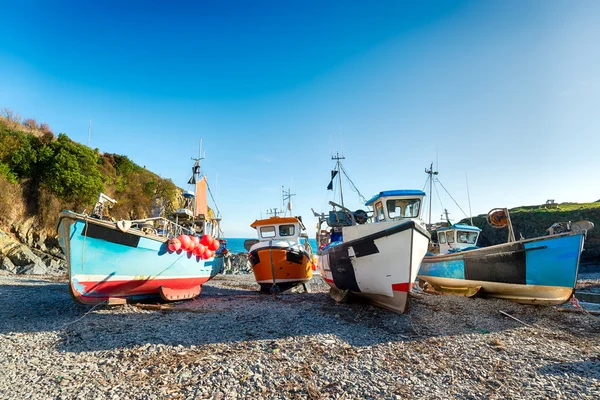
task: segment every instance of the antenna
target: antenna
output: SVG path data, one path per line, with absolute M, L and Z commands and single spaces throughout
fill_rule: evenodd
M 342 158 L 344 156 L 343 141 L 343 139 L 342 130 L 340 126 L 340 138 L 342 154 Z
M 434 171 L 433 166 L 433 162 L 432 162 L 429 170 L 425 169 L 425 173 L 429 175 L 430 184 L 430 188 L 429 193 L 430 191 L 429 198 L 429 224 L 431 224 L 431 219 L 432 197 L 433 179 L 433 175 L 438 175 L 438 171 Z
M 88 130 L 88 142 L 87 144 L 89 148 L 90 145 L 91 128 L 92 124 L 92 118 L 90 118 Z
M 470 197 L 468 181 L 467 173 L 465 173 L 465 177 L 466 181 L 468 198 L 469 207 L 469 211 L 470 217 L 471 226 L 473 226 L 472 212 L 471 209 Z
M 444 213 L 442 213 L 441 217 L 442 221 L 444 218 L 447 222 L 450 227 L 452 225 L 449 218 L 449 214 L 450 214 L 447 209 L 444 209 Z
M 200 161 L 202 161 L 205 157 L 205 151 L 203 155 L 202 146 L 202 139 L 201 137 L 199 145 L 199 149 L 198 158 L 196 158 L 192 157 L 191 159 L 195 161 L 194 170 L 194 174 L 200 174 Z
M 287 199 L 288 203 L 287 208 L 290 212 L 290 216 L 293 216 L 292 211 L 292 206 L 291 197 L 297 195 L 291 193 L 291 189 L 289 187 L 287 192 L 285 191 L 283 185 L 282 188 L 282 197 L 284 204 Z M 284 213 L 286 212 L 285 210 Z
M 271 209 L 267 210 L 266 214 L 268 215 L 272 215 L 276 217 L 277 217 L 278 209 L 276 208 Z M 279 214 L 280 213 L 283 211 L 279 210 Z

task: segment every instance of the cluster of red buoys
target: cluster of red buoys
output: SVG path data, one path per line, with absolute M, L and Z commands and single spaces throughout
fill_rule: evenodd
M 204 235 L 200 237 L 193 235 L 179 235 L 181 236 L 169 240 L 167 245 L 169 252 L 176 252 L 180 250 L 186 251 L 206 260 L 214 256 L 215 252 L 220 246 L 219 240 L 208 235 Z

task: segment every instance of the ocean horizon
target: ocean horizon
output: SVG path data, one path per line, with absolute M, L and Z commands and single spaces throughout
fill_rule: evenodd
M 244 242 L 249 239 L 257 239 L 255 238 L 225 238 L 227 241 L 227 247 L 230 253 L 245 253 L 248 251 L 244 247 Z M 314 253 L 317 249 L 316 239 L 310 238 L 309 241 Z

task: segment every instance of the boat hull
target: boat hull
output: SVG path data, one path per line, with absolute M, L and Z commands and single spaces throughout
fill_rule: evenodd
M 277 290 L 282 291 L 287 290 L 302 283 L 309 281 L 312 277 L 312 261 L 311 256 L 304 248 L 301 244 L 284 241 L 272 241 L 270 242 L 260 242 L 251 247 L 248 255 L 250 263 L 252 267 L 256 281 L 260 286 L 262 292 L 271 292 L 275 283 L 277 286 Z
M 204 260 L 190 253 L 181 251 L 170 253 L 167 249 L 167 238 L 144 233 L 133 229 L 123 232 L 112 222 L 94 219 L 70 212 L 62 212 L 58 224 L 59 241 L 67 259 L 70 291 L 76 301 L 85 304 L 95 304 L 106 301 L 121 300 L 138 300 L 161 296 L 166 299 L 177 300 L 196 297 L 200 292 L 201 286 L 221 271 L 223 267 L 223 258 L 219 256 Z
M 399 222 L 395 221 L 352 226 L 343 228 L 343 236 L 345 241 L 332 244 L 318 252 L 318 266 L 323 279 L 332 289 L 330 295 L 337 301 L 344 299 L 346 293 L 351 293 L 365 298 L 375 305 L 400 313 L 406 312 L 409 308 L 409 293 L 412 288 L 421 261 L 426 253 L 429 241 L 429 234 L 413 220 Z
M 456 289 L 481 287 L 480 294 L 510 300 L 521 303 L 551 305 L 564 303 L 569 300 L 575 289 L 581 251 L 583 250 L 584 233 L 569 233 L 514 242 L 451 254 L 424 257 L 418 276 L 419 280 L 426 281 L 438 291 L 455 291 Z

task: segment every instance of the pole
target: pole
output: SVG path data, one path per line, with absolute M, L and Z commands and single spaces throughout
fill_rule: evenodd
M 339 178 L 340 190 L 341 204 L 343 208 L 344 206 L 344 202 L 343 197 L 341 172 L 340 161 L 341 159 L 345 159 L 346 158 L 342 155 L 340 158 L 339 153 L 340 152 L 337 152 L 335 157 L 331 158 L 337 161 L 337 169 Z
M 471 226 L 473 226 L 472 214 L 471 207 L 470 198 L 469 187 L 468 182 L 467 173 L 465 173 L 465 176 L 467 188 L 468 200 L 469 204 L 469 208 L 470 218 Z
M 432 203 L 432 193 L 433 179 L 433 175 L 437 175 L 438 173 L 439 172 L 433 170 L 433 162 L 432 162 L 429 170 L 425 169 L 425 171 L 429 176 L 430 181 L 429 200 L 429 225 L 431 225 L 431 221 Z
M 90 118 L 88 130 L 88 148 L 90 145 L 91 129 L 92 122 L 92 118 Z

